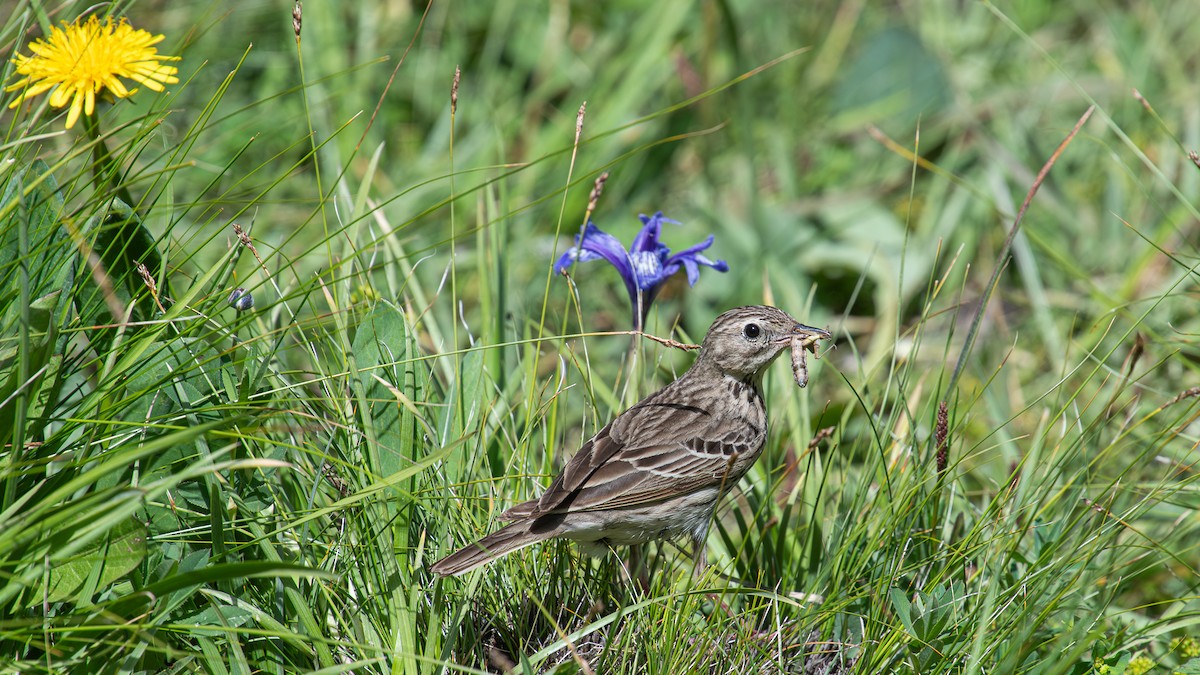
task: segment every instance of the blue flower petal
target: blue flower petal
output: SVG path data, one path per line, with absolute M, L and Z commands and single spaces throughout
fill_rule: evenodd
M 554 266 L 554 273 L 559 274 L 564 273 L 566 269 L 576 262 L 585 262 L 601 258 L 601 256 L 586 249 L 581 248 L 576 245 L 568 249 L 556 262 Z
M 658 212 L 652 217 L 648 217 L 643 214 L 639 214 L 639 219 L 643 222 L 643 227 L 635 237 L 630 247 L 630 252 L 657 251 L 661 245 L 658 241 L 661 229 L 662 212 Z
M 688 279 L 690 285 L 694 286 L 699 277 L 699 269 L 698 265 L 704 265 L 710 267 L 719 272 L 727 272 L 729 268 L 726 262 L 722 260 L 713 261 L 700 254 L 695 255 L 684 259 L 681 261 L 686 270 Z
M 699 270 L 698 266 L 694 260 L 690 258 L 686 258 L 681 261 L 685 269 L 689 285 L 693 287 L 699 278 Z
M 672 255 L 668 247 L 659 241 L 662 223 L 680 224 L 666 217 L 659 211 L 652 216 L 638 215 L 644 225 L 627 251 L 617 239 L 606 233 L 589 221 L 581 239 L 577 235 L 575 244 L 556 261 L 554 268 L 559 274 L 576 262 L 603 259 L 615 267 L 621 276 L 630 299 L 635 327 L 640 329 L 652 303 L 665 281 L 682 267 L 686 272 L 689 284 L 694 285 L 699 279 L 699 266 L 704 265 L 721 272 L 728 272 L 729 266 L 722 260 L 714 261 L 699 253 L 713 245 L 714 238 L 711 234 L 702 242 Z
M 584 231 L 582 242 L 577 234 L 575 243 L 556 264 L 556 270 L 561 272 L 560 265 L 564 268 L 576 260 L 585 261 L 603 258 L 615 267 L 623 277 L 627 277 L 631 274 L 628 255 L 623 245 L 614 237 L 604 232 L 590 221 Z
M 636 251 L 629 253 L 635 286 L 642 291 L 647 291 L 661 284 L 671 274 L 664 269 L 663 260 L 658 253 L 647 251 Z
M 660 225 L 666 223 L 678 225 L 682 224 L 681 222 L 676 220 L 667 218 L 664 216 L 662 211 L 658 211 L 652 216 L 648 217 L 643 214 L 639 214 L 639 219 L 641 219 L 644 224 L 648 224 L 649 222 L 653 221 Z
M 714 239 L 714 235 L 709 235 L 705 240 L 698 244 L 692 246 L 685 249 L 681 249 L 672 256 L 672 260 L 691 256 L 712 246 Z
M 703 242 L 678 252 L 667 260 L 664 267 L 678 269 L 680 263 L 686 271 L 689 284 L 694 286 L 699 277 L 699 265 L 709 266 L 718 271 L 723 272 L 728 271 L 728 265 L 722 260 L 714 261 L 699 253 L 713 245 L 714 237 L 710 234 Z
M 616 238 L 601 230 L 590 220 L 585 229 L 582 240 L 576 235 L 576 244 L 563 255 L 555 265 L 555 271 L 560 272 L 577 260 L 584 262 L 601 258 L 610 263 L 620 274 L 632 303 L 636 300 L 637 290 L 629 256 L 624 247 Z
M 699 263 L 710 267 L 719 272 L 727 272 L 729 267 L 725 260 L 721 260 L 713 261 L 700 254 L 694 255 L 694 260 Z

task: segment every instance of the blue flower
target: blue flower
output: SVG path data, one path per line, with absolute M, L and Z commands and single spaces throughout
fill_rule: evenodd
M 581 240 L 577 234 L 575 244 L 563 254 L 555 264 L 555 272 L 562 274 L 574 263 L 598 259 L 604 259 L 617 269 L 625 284 L 631 303 L 635 329 L 640 330 L 658 292 L 668 279 L 682 268 L 686 271 L 689 284 L 694 286 L 699 277 L 699 266 L 704 265 L 721 272 L 728 272 L 728 266 L 724 260 L 713 261 L 700 253 L 712 245 L 714 238 L 711 234 L 701 243 L 682 250 L 672 255 L 668 247 L 659 241 L 662 223 L 680 224 L 664 217 L 661 211 L 650 217 L 638 215 L 644 225 L 628 250 L 614 237 L 604 232 L 592 222 L 588 222 Z

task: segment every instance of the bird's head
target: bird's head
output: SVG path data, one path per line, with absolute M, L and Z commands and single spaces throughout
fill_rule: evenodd
M 714 366 L 723 373 L 742 379 L 746 377 L 758 377 L 783 351 L 788 350 L 794 337 L 805 339 L 832 337 L 829 332 L 801 324 L 781 310 L 768 306 L 745 306 L 726 311 L 714 321 L 704 339 L 698 361 Z

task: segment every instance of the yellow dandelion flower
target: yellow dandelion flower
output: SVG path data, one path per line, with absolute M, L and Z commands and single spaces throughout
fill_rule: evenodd
M 4 89 L 8 91 L 24 90 L 9 107 L 14 108 L 27 99 L 54 88 L 49 99 L 50 106 L 60 108 L 71 103 L 65 128 L 72 128 L 82 111 L 89 116 L 93 114 L 96 95 L 106 88 L 116 98 L 126 98 L 137 90 L 128 90 L 119 78 L 131 79 L 154 91 L 163 91 L 163 85 L 177 83 L 177 68 L 160 63 L 179 58 L 159 55 L 153 45 L 164 39 L 163 35 L 154 36 L 143 30 L 135 30 L 123 19 L 117 24 L 109 17 L 102 23 L 93 14 L 85 23 L 63 24 L 62 28 L 52 28 L 50 35 L 29 45 L 32 56 L 17 54 L 13 60 L 18 74 L 25 77 Z

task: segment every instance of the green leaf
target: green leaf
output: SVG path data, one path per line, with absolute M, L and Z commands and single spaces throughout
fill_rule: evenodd
M 0 407 L 0 436 L 20 447 L 24 446 L 26 420 L 37 416 L 30 406 L 45 383 L 57 381 L 57 368 L 49 368 L 56 354 L 62 354 L 65 337 L 59 329 L 65 324 L 70 305 L 67 299 L 74 281 L 78 256 L 67 232 L 61 225 L 64 203 L 57 184 L 45 163 L 38 159 L 27 169 L 14 170 L 6 179 L 0 192 L 0 213 L 7 213 L 0 225 L 0 307 L 4 308 L 0 321 L 0 335 L 17 336 L 15 340 L 0 342 L 0 401 L 15 400 L 16 404 Z M 21 427 L 14 435 L 14 426 Z
M 937 113 L 951 103 L 953 97 L 941 61 L 926 49 L 919 36 L 906 27 L 898 26 L 878 31 L 861 42 L 863 47 L 839 81 L 834 93 L 832 107 L 835 117 L 831 125 L 836 128 L 859 127 L 867 123 L 880 124 L 890 135 L 908 132 L 920 117 Z
M 0 386 L 0 400 L 6 400 L 19 390 L 27 401 L 36 398 L 44 383 L 54 381 L 57 370 L 56 363 L 61 362 L 58 351 L 54 348 L 58 331 L 55 314 L 60 296 L 60 291 L 56 291 L 35 300 L 25 308 L 25 316 L 22 321 L 21 337 L 17 343 L 5 349 L 0 349 L 0 373 L 5 378 Z M 8 410 L 0 419 L 0 429 L 7 430 L 12 421 L 13 410 Z M 25 413 L 26 419 L 37 417 L 39 413 L 31 406 Z
M 916 636 L 916 632 L 913 625 L 911 604 L 906 595 L 900 588 L 893 587 L 889 589 L 889 599 L 897 617 L 905 627 L 910 635 Z
M 363 398 L 360 402 L 360 415 L 370 443 L 374 469 L 380 475 L 390 475 L 409 463 L 404 440 L 403 417 L 410 414 L 398 399 L 395 390 L 402 390 L 411 365 L 404 362 L 407 352 L 407 331 L 403 316 L 399 309 L 387 303 L 378 303 L 366 316 L 358 327 L 352 343 L 354 362 L 357 367 Z
M 169 284 L 169 277 L 160 274 L 163 264 L 154 239 L 143 225 L 140 215 L 121 199 L 115 197 L 96 232 L 94 249 L 100 257 L 113 282 L 124 286 L 130 298 L 144 298 L 136 305 L 134 316 L 142 320 L 149 319 L 157 313 L 157 307 L 149 297 L 143 279 L 136 269 L 139 263 L 144 264 L 157 281 L 160 297 L 174 297 Z
M 223 636 L 229 633 L 226 627 L 238 627 L 246 624 L 254 619 L 255 613 L 243 606 L 238 606 L 221 604 L 206 608 L 182 619 L 181 623 L 191 625 L 190 632 L 194 634 L 212 637 Z M 212 626 L 215 628 L 207 631 L 203 626 Z
M 57 183 L 44 162 L 38 159 L 26 170 L 14 171 L 4 183 L 0 201 L 0 211 L 12 203 L 14 207 L 0 225 L 0 306 L 11 307 L 21 280 L 28 284 L 29 297 L 41 297 L 55 291 L 68 291 L 74 280 L 78 256 L 66 230 L 61 225 L 64 202 Z M 6 315 L 5 329 L 14 317 Z
M 158 419 L 175 410 L 194 411 L 212 398 L 219 379 L 216 355 L 208 342 L 197 338 L 181 337 L 164 342 L 152 341 L 143 356 L 143 360 L 131 369 L 125 384 L 126 397 L 119 401 L 119 416 L 134 423 Z
M 44 597 L 40 586 L 29 598 L 28 606 L 33 606 L 44 601 L 53 603 L 73 599 L 77 602 L 87 602 L 91 598 L 75 597 L 92 574 L 97 578 L 96 588 L 105 588 L 135 569 L 145 558 L 147 551 L 147 531 L 144 525 L 131 517 L 112 528 L 104 539 L 90 543 L 77 553 L 51 569 L 49 573 L 49 583 Z
M 439 425 L 439 432 L 443 444 L 448 444 L 463 438 L 471 432 L 471 426 L 479 424 L 485 402 L 483 393 L 484 375 L 483 349 L 477 348 L 468 352 L 463 359 L 458 372 L 459 380 L 457 386 L 452 388 L 449 404 L 442 408 L 444 414 Z M 468 457 L 467 452 L 458 452 L 451 455 L 445 463 L 444 472 L 446 482 L 457 483 L 466 479 L 463 473 L 470 470 L 465 461 Z M 463 449 L 469 451 L 470 445 Z
M 1200 658 L 1193 658 L 1176 668 L 1176 671 L 1185 675 L 1200 675 Z

